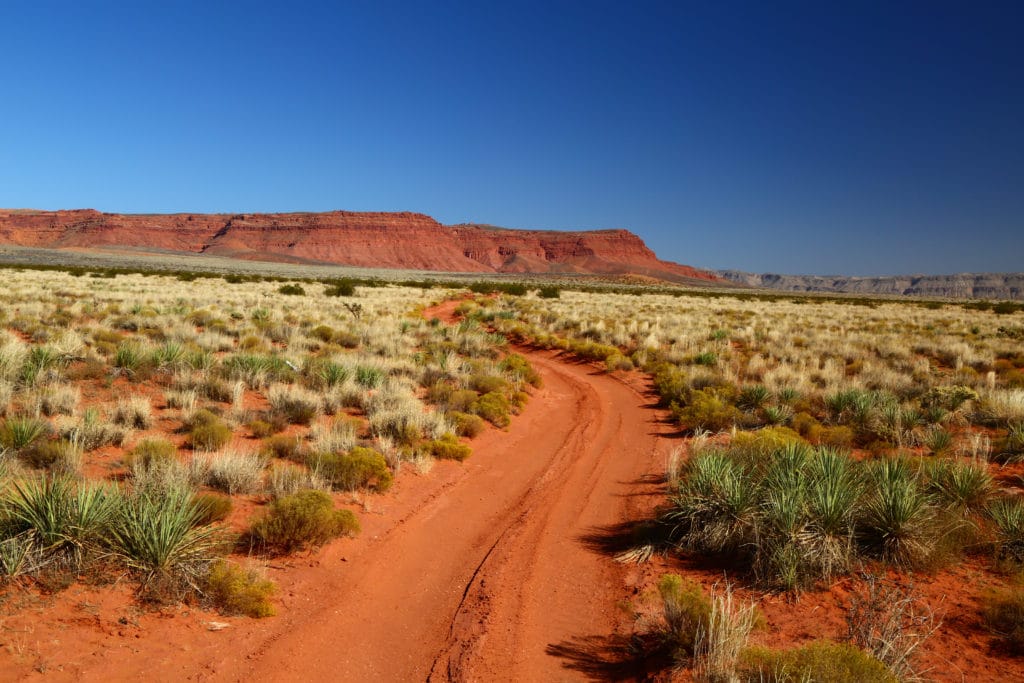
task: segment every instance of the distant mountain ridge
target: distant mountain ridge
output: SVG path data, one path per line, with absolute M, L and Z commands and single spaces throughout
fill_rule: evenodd
M 1020 300 L 1024 299 L 1024 273 L 964 273 L 949 275 L 865 276 L 830 276 L 758 274 L 732 270 L 717 270 L 717 274 L 734 283 L 752 287 L 794 292 L 838 292 L 877 295 L 897 295 L 942 298 L 974 298 Z
M 683 283 L 728 283 L 711 272 L 659 259 L 638 236 L 626 230 L 557 231 L 519 230 L 471 224 L 443 225 L 425 214 L 406 212 L 359 212 L 216 214 L 113 214 L 87 209 L 52 211 L 0 208 L 0 244 L 57 249 L 115 248 L 119 247 L 148 248 L 255 260 L 469 273 L 507 273 L 636 275 Z

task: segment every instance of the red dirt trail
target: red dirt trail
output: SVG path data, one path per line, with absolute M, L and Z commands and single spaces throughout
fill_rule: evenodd
M 572 639 L 629 630 L 632 622 L 615 604 L 628 582 L 627 570 L 582 541 L 581 537 L 641 515 L 651 504 L 668 447 L 660 414 L 650 408 L 651 398 L 587 365 L 559 362 L 553 353 L 520 350 L 541 373 L 544 383 L 507 431 L 489 430 L 472 442 L 474 455 L 462 465 L 440 461 L 428 475 L 403 471 L 391 493 L 367 498 L 361 537 L 335 543 L 309 558 L 292 560 L 287 569 L 272 564 L 271 575 L 281 587 L 279 616 L 264 620 L 226 619 L 196 611 L 169 617 L 141 615 L 134 640 L 101 625 L 102 613 L 93 620 L 67 618 L 56 637 L 61 647 L 48 661 L 47 679 L 99 680 L 420 681 L 562 681 L 583 677 L 547 650 Z M 224 631 L 208 632 L 200 619 L 230 622 Z M 456 301 L 430 312 L 449 321 Z M 10 673 L 32 679 L 39 674 L 21 669 Z M 50 634 L 36 633 L 37 644 Z M 0 679 L 6 665 L 0 657 Z

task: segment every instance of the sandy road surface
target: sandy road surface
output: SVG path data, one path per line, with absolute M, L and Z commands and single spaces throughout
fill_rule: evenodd
M 649 479 L 662 470 L 666 445 L 659 413 L 648 406 L 653 399 L 587 365 L 564 362 L 551 352 L 522 351 L 540 372 L 545 383 L 507 431 L 490 430 L 473 442 L 474 455 L 463 464 L 440 462 L 428 476 L 403 473 L 391 493 L 371 500 L 372 509 L 362 516 L 364 531 L 359 540 L 338 542 L 311 558 L 290 560 L 288 568 L 272 574 L 283 589 L 279 617 L 262 620 L 233 620 L 231 628 L 214 634 L 184 619 L 148 620 L 140 637 L 127 644 L 77 623 L 63 633 L 65 663 L 49 677 L 80 680 L 415 681 L 576 681 L 582 674 L 565 667 L 565 661 L 548 653 L 548 648 L 581 636 L 611 634 L 624 618 L 615 605 L 624 595 L 624 569 L 582 541 L 582 537 L 639 515 L 658 486 Z

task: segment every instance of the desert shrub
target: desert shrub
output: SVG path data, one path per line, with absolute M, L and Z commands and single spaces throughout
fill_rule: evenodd
M 100 550 L 116 508 L 116 496 L 110 488 L 98 485 L 77 484 L 70 478 L 65 476 L 43 477 L 36 479 L 12 482 L 10 492 L 5 502 L 6 531 L 12 536 L 23 534 L 34 549 L 51 561 L 56 561 L 77 568 L 93 553 Z
M 83 452 L 81 446 L 66 439 L 37 441 L 19 453 L 20 460 L 30 467 L 49 470 L 55 473 L 71 475 L 77 474 L 81 466 Z
M 526 358 L 518 354 L 510 353 L 499 364 L 500 369 L 508 373 L 513 377 L 526 382 L 536 387 L 540 387 L 542 383 L 541 376 L 532 366 Z
M 1024 654 L 1024 591 L 1017 586 L 1009 589 L 993 592 L 985 596 L 983 603 L 983 616 L 986 626 L 992 630 L 1014 654 Z
M 508 398 L 504 394 L 497 392 L 491 392 L 483 395 L 476 399 L 471 406 L 471 412 L 478 415 L 498 427 L 503 428 L 510 424 L 510 406 Z
M 662 603 L 665 626 L 665 635 L 674 658 L 678 662 L 686 661 L 694 655 L 699 631 L 706 630 L 711 610 L 711 602 L 699 585 L 691 580 L 685 580 L 677 574 L 665 574 L 659 581 L 658 590 Z
M 262 483 L 262 475 L 266 463 L 263 458 L 249 453 L 230 451 L 225 451 L 194 457 L 193 462 L 193 470 L 196 474 L 197 482 L 229 494 L 249 494 L 259 490 Z
M 471 438 L 475 437 L 481 433 L 485 426 L 484 420 L 480 416 L 458 411 L 447 413 L 455 428 L 456 434 Z
M 87 452 L 110 444 L 121 445 L 130 433 L 130 428 L 122 425 L 117 425 L 103 418 L 99 410 L 95 408 L 87 408 L 78 423 L 65 424 L 60 430 L 61 436 L 77 443 Z
M 231 440 L 232 430 L 222 419 L 210 411 L 203 409 L 195 412 L 187 423 L 190 443 L 194 449 L 212 451 L 223 447 Z
M 146 469 L 157 467 L 162 467 L 177 461 L 177 448 L 173 443 L 164 439 L 154 438 L 148 438 L 142 440 L 135 445 L 126 458 L 126 465 L 131 469 L 139 468 Z
M 821 428 L 817 435 L 817 439 L 811 441 L 820 445 L 844 449 L 848 449 L 853 447 L 855 440 L 855 435 L 853 430 L 849 427 L 842 425 L 835 425 Z
M 80 391 L 74 387 L 59 385 L 51 385 L 40 391 L 36 398 L 38 411 L 47 416 L 62 415 L 72 415 L 80 399 Z
M 275 433 L 274 426 L 272 423 L 261 419 L 257 419 L 249 422 L 246 426 L 255 438 L 261 439 L 269 437 Z
M 469 457 L 473 450 L 468 446 L 459 442 L 457 437 L 451 434 L 446 434 L 441 437 L 426 444 L 425 449 L 434 457 L 438 459 L 446 459 L 462 461 Z
M 474 374 L 469 377 L 467 381 L 469 388 L 481 394 L 486 394 L 492 392 L 505 392 L 508 388 L 508 383 L 504 378 L 496 376 L 480 374 Z
M 987 507 L 988 516 L 992 520 L 996 535 L 995 544 L 996 556 L 998 560 L 1013 563 L 1019 565 L 1024 563 L 1024 499 L 1018 496 L 1006 496 L 991 501 Z
M 271 600 L 276 590 L 275 584 L 254 568 L 246 568 L 220 559 L 211 568 L 205 583 L 205 593 L 221 612 L 230 615 L 241 615 L 257 618 L 269 617 L 276 613 Z
M 560 288 L 552 285 L 553 286 L 543 286 L 538 289 L 538 297 L 545 299 L 554 299 L 560 297 Z
M 940 459 L 927 462 L 925 468 L 929 491 L 943 507 L 952 508 L 959 511 L 973 513 L 982 511 L 994 488 L 993 481 L 987 467 L 983 463 L 948 459 Z
M 198 493 L 193 496 L 192 501 L 197 510 L 197 516 L 195 522 L 195 526 L 204 526 L 223 521 L 228 517 L 233 509 L 233 504 L 230 497 L 223 495 L 208 493 Z
M 286 284 L 279 287 L 277 291 L 281 294 L 286 295 L 305 295 L 306 292 L 302 286 L 298 284 Z
M 768 427 L 752 432 L 737 432 L 730 445 L 733 449 L 745 451 L 754 454 L 765 454 L 777 451 L 791 445 L 807 444 L 796 431 L 786 427 Z
M 297 461 L 303 460 L 303 446 L 302 441 L 299 437 L 280 434 L 265 438 L 262 444 L 261 451 L 265 456 L 287 459 Z
M 467 390 L 456 390 L 448 392 L 442 399 L 440 396 L 437 402 L 442 403 L 451 411 L 464 412 L 470 412 L 479 395 L 474 391 L 466 389 Z
M 886 666 L 866 652 L 850 644 L 827 641 L 815 641 L 799 648 L 780 650 L 759 647 L 747 649 L 741 656 L 740 679 L 748 683 L 802 683 L 812 681 L 816 683 L 845 683 L 855 681 L 859 683 L 898 683 L 898 680 Z
M 312 456 L 309 462 L 314 471 L 328 481 L 335 489 L 351 491 L 366 487 L 379 492 L 387 491 L 393 482 L 393 476 L 387 465 L 383 455 L 369 448 L 356 446 L 347 453 L 323 453 Z
M 914 660 L 922 645 L 940 626 L 933 612 L 912 584 L 902 584 L 881 578 L 872 574 L 861 574 L 861 586 L 852 595 L 846 617 L 847 627 L 847 641 L 854 646 L 865 651 L 884 664 L 898 680 L 914 680 L 916 676 Z
M 675 417 L 682 427 L 689 430 L 704 429 L 715 431 L 723 430 L 731 427 L 741 419 L 742 414 L 736 407 L 720 396 L 717 390 L 710 388 L 691 392 L 687 404 L 682 407 L 677 407 L 672 411 Z
M 867 536 L 884 558 L 898 565 L 911 566 L 918 565 L 927 559 L 933 549 L 936 539 L 931 526 L 935 516 L 935 511 L 927 495 L 914 475 L 908 460 L 901 458 L 887 458 L 876 463 L 869 470 L 873 485 L 873 494 L 867 502 L 864 513 L 864 524 Z
M 196 526 L 202 513 L 188 490 L 171 489 L 158 494 L 144 492 L 125 498 L 119 507 L 110 531 L 110 543 L 114 551 L 139 578 L 145 595 L 153 599 L 179 598 L 188 592 L 199 591 L 210 566 L 226 549 L 224 534 L 215 526 Z
M 307 490 L 276 499 L 270 504 L 267 514 L 254 523 L 251 530 L 253 539 L 273 551 L 288 554 L 309 546 L 320 546 L 341 535 L 355 535 L 360 529 L 358 521 L 350 510 L 335 510 L 330 496 L 323 491 Z
M 702 679 L 715 681 L 729 681 L 736 680 L 741 653 L 746 649 L 748 639 L 758 622 L 759 614 L 755 604 L 748 602 L 737 602 L 730 587 L 726 586 L 721 592 L 713 589 L 710 598 L 711 607 L 706 625 L 698 630 L 694 654 L 695 670 Z
M 15 451 L 20 451 L 29 447 L 38 440 L 43 438 L 50 432 L 50 426 L 47 421 L 29 416 L 17 416 L 6 418 L 0 427 L 0 446 Z
M 968 401 L 978 401 L 978 393 L 969 387 L 961 385 L 931 387 L 922 396 L 920 400 L 922 407 L 940 407 L 949 411 L 955 411 Z
M 319 490 L 328 488 L 328 484 L 320 477 L 305 467 L 294 463 L 278 461 L 271 463 L 267 476 L 267 492 L 274 498 L 278 498 L 308 489 L 315 489 Z
M 113 421 L 117 424 L 125 426 L 129 428 L 146 429 L 152 425 L 152 411 L 149 399 L 141 396 L 133 396 L 119 400 L 113 414 Z
M 337 297 L 347 297 L 355 295 L 355 283 L 349 279 L 332 280 L 324 291 L 324 296 Z
M 364 365 L 358 365 L 355 369 L 355 380 L 358 385 L 362 387 L 372 389 L 379 388 L 383 383 L 385 376 L 384 371 L 379 367 Z
M 318 395 L 298 387 L 272 386 L 268 393 L 268 400 L 273 411 L 282 415 L 292 424 L 309 424 L 319 412 L 320 400 Z

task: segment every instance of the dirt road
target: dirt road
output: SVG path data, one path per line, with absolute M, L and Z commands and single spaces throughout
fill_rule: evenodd
M 580 539 L 638 514 L 658 485 L 650 480 L 662 470 L 666 446 L 658 412 L 650 408 L 651 398 L 589 366 L 559 360 L 552 352 L 526 352 L 545 382 L 507 431 L 490 430 L 474 441 L 474 455 L 463 464 L 440 462 L 427 476 L 403 472 L 393 492 L 370 500 L 361 538 L 333 544 L 316 556 L 272 574 L 282 588 L 282 607 L 277 618 L 237 621 L 220 633 L 150 620 L 142 637 L 123 647 L 98 636 L 79 659 L 60 668 L 75 679 L 321 681 L 557 681 L 581 678 L 548 648 L 582 636 L 611 634 L 625 618 L 615 605 L 623 595 L 624 569 Z

